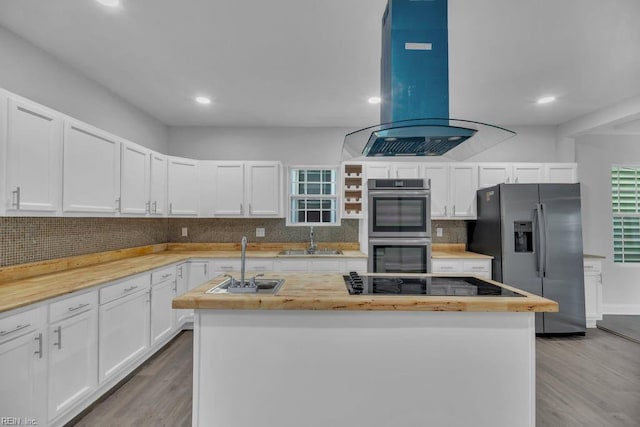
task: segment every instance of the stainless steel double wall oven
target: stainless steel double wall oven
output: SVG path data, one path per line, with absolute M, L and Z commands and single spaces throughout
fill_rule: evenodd
M 379 273 L 426 273 L 431 271 L 431 232 L 430 209 L 431 204 L 429 184 L 422 179 L 369 179 L 368 184 L 368 224 L 369 254 L 368 271 Z

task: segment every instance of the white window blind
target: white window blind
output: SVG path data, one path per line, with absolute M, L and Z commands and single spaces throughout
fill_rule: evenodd
M 614 263 L 633 263 L 640 262 L 640 166 L 613 166 L 611 176 L 613 227 Z
M 337 224 L 338 220 L 337 209 L 338 205 L 337 196 L 337 169 L 295 168 L 290 169 L 289 218 L 291 224 L 305 224 L 324 225 Z

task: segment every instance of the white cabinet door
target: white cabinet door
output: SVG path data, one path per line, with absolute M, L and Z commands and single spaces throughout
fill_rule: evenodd
M 99 313 L 99 379 L 100 383 L 112 377 L 144 354 L 149 347 L 150 321 L 149 298 L 149 289 L 134 293 L 100 306 Z
M 420 168 L 419 164 L 415 163 L 394 163 L 392 166 L 391 177 L 396 178 L 420 178 Z
M 190 261 L 188 264 L 189 268 L 188 275 L 188 289 L 190 290 L 201 285 L 205 283 L 209 280 L 209 261 Z
M 183 263 L 176 266 L 176 293 L 178 296 L 183 294 L 188 291 L 188 263 Z M 193 314 L 193 309 L 175 309 L 176 315 L 176 324 L 179 325 L 190 319 Z
M 53 324 L 49 328 L 49 373 L 49 382 L 48 415 L 50 421 L 60 415 L 90 394 L 97 387 L 98 355 L 97 337 L 98 333 L 97 311 L 95 306 L 90 310 Z
M 0 417 L 26 417 L 30 419 L 35 419 L 38 425 L 46 425 L 46 397 L 47 393 L 46 386 L 46 364 L 44 342 L 44 335 L 42 331 L 36 330 L 0 344 Z
M 478 165 L 478 188 L 484 188 L 503 183 L 508 183 L 512 182 L 512 166 L 508 163 L 482 163 Z
M 6 193 L 7 200 L 5 204 L 8 212 L 36 211 L 57 212 L 60 207 L 61 195 L 62 163 L 61 159 L 62 143 L 62 121 L 56 112 L 26 101 L 21 101 L 9 98 L 8 102 L 7 123 L 7 162 Z
M 215 202 L 215 215 L 225 217 L 245 216 L 244 193 L 244 163 L 240 162 L 216 163 L 215 186 L 215 190 L 214 194 Z
M 577 183 L 577 164 L 573 163 L 548 163 L 544 165 L 545 173 L 545 183 Z
M 543 165 L 539 163 L 514 163 L 513 166 L 513 178 L 512 182 L 517 183 L 543 183 L 544 181 Z
M 382 179 L 390 177 L 390 165 L 387 163 L 368 163 L 366 166 L 366 179 Z
M 131 214 L 146 215 L 150 210 L 149 194 L 150 178 L 150 151 L 136 144 L 125 142 L 122 145 L 121 168 L 121 213 L 126 214 Z
M 151 286 L 151 344 L 152 346 L 166 338 L 173 331 L 174 321 L 174 312 L 171 306 L 172 300 L 176 294 L 176 281 L 172 279 Z
M 165 214 L 166 210 L 167 178 L 167 161 L 166 156 L 155 152 L 151 152 L 150 157 L 150 213 L 153 215 L 157 215 L 161 216 Z
M 217 170 L 216 168 L 217 162 L 213 161 L 200 161 L 198 174 L 200 202 L 199 207 L 200 208 L 199 217 L 209 218 L 215 216 L 215 206 L 216 176 Z
M 259 217 L 276 217 L 281 215 L 281 196 L 280 173 L 280 167 L 279 163 L 249 163 L 246 165 L 247 181 L 246 196 L 247 210 L 248 216 Z
M 448 214 L 448 209 L 447 209 L 449 193 L 449 168 L 448 164 L 433 163 L 433 164 L 422 165 L 422 175 L 425 180 L 430 180 L 431 190 L 431 214 L 432 218 L 445 218 Z
M 476 201 L 477 181 L 477 166 L 473 164 L 458 163 L 450 165 L 450 201 L 451 211 L 450 216 L 456 218 L 470 218 L 472 219 L 476 217 Z
M 83 123 L 71 120 L 66 120 L 65 124 L 63 156 L 63 208 L 65 212 L 114 213 L 120 208 L 120 143 L 115 137 Z
M 198 184 L 198 162 L 194 160 L 174 157 L 168 157 L 168 189 L 169 215 L 185 215 L 194 216 L 198 214 L 199 199 Z

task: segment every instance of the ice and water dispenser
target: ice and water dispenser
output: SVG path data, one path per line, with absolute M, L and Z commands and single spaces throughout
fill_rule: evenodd
M 533 252 L 532 229 L 532 221 L 515 221 L 514 224 L 514 247 L 516 253 L 529 252 Z

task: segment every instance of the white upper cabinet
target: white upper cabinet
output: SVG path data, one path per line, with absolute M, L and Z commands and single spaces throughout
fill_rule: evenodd
M 58 113 L 34 103 L 9 97 L 7 101 L 6 121 L 7 125 L 6 140 L 7 170 L 4 207 L 8 213 L 17 214 L 24 212 L 48 212 L 52 214 L 60 210 L 62 169 L 61 153 L 62 149 L 62 119 Z
M 200 201 L 199 204 L 199 217 L 215 217 L 215 200 L 217 164 L 215 161 L 200 161 L 198 172 Z
M 420 178 L 420 163 L 396 163 L 392 164 L 391 173 L 391 178 Z
M 150 152 L 150 194 L 149 198 L 150 208 L 150 215 L 158 215 L 163 216 L 166 212 L 167 177 L 167 160 L 166 156 L 156 152 Z
M 279 163 L 273 163 L 251 162 L 246 165 L 246 194 L 247 214 L 250 216 L 257 216 L 264 217 L 271 216 L 276 217 L 281 214 L 281 169 Z
M 168 157 L 168 189 L 169 215 L 177 215 L 194 216 L 198 214 L 199 207 L 198 174 L 198 162 L 194 160 L 175 157 Z
M 379 162 L 373 162 L 366 165 L 366 179 L 385 179 L 390 177 L 390 164 L 386 163 Z
M 449 215 L 454 218 L 459 218 L 463 219 L 468 218 L 474 219 L 476 216 L 476 192 L 478 188 L 477 175 L 477 165 L 469 163 L 457 163 L 450 166 L 450 201 L 451 211 Z
M 508 183 L 512 182 L 513 169 L 511 163 L 483 163 L 478 165 L 478 188 L 484 188 L 493 186 L 502 183 Z
M 68 212 L 105 213 L 114 213 L 119 211 L 121 206 L 120 193 L 120 142 L 116 137 L 91 126 L 75 120 L 66 120 L 64 129 L 63 168 L 63 211 Z
M 122 145 L 121 168 L 121 208 L 120 212 L 124 214 L 133 214 L 144 215 L 148 213 L 151 208 L 149 199 L 150 177 L 150 150 L 144 148 L 136 144 L 125 142 Z
M 219 217 L 281 217 L 282 196 L 281 183 L 281 164 L 277 162 L 212 162 L 211 171 L 200 174 L 208 181 L 213 181 L 213 183 L 205 183 L 207 190 L 213 192 L 213 215 Z
M 422 171 L 422 175 L 425 180 L 430 180 L 431 196 L 431 214 L 432 218 L 442 218 L 447 217 L 449 200 L 449 166 L 445 163 L 431 163 L 427 164 L 423 164 Z
M 544 165 L 545 182 L 550 183 L 578 183 L 577 170 L 577 165 L 574 163 L 548 163 Z
M 215 164 L 214 199 L 214 213 L 216 216 L 231 217 L 237 217 L 244 216 L 246 207 L 244 200 L 244 177 L 244 162 L 218 162 Z
M 543 164 L 539 163 L 514 163 L 513 168 L 512 183 L 540 183 L 544 182 Z

